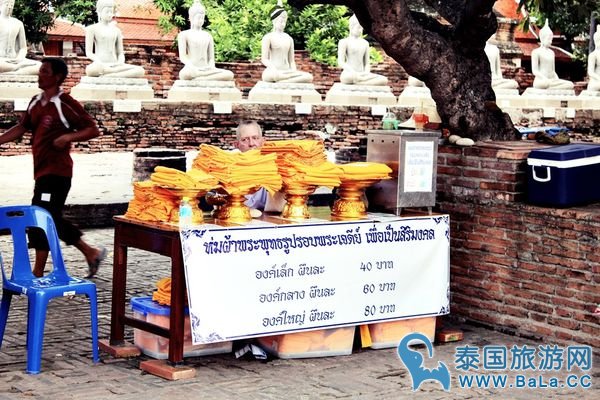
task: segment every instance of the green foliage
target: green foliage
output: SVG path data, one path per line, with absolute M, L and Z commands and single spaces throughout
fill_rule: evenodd
M 213 36 L 215 44 L 215 57 L 217 61 L 252 60 L 260 57 L 262 37 L 273 28 L 269 14 L 276 4 L 276 0 L 203 0 L 207 13 L 205 27 Z M 349 10 L 345 7 L 326 5 L 315 5 L 304 8 L 301 12 L 286 5 L 284 0 L 284 6 L 288 12 L 288 23 L 285 31 L 294 39 L 295 49 L 307 49 L 312 59 L 332 65 L 337 64 L 337 42 L 347 35 Z M 167 16 L 158 21 L 163 31 L 168 31 L 174 27 L 183 30 L 189 28 L 188 9 L 193 0 L 154 0 L 155 5 Z
M 154 0 L 155 5 L 164 15 L 159 18 L 159 26 L 164 32 L 168 32 L 174 29 L 182 30 L 187 28 L 187 18 L 189 6 L 192 4 L 192 0 Z
M 572 44 L 575 37 L 581 34 L 586 35 L 589 33 L 592 16 L 597 19 L 600 17 L 600 0 L 560 0 L 556 1 L 542 0 L 520 0 L 519 7 L 525 7 L 529 14 L 521 21 L 521 26 L 524 30 L 528 30 L 530 25 L 535 22 L 538 26 L 542 27 L 546 19 L 548 19 L 550 27 L 554 32 L 558 32 L 566 38 L 567 44 Z M 574 50 L 572 48 L 568 48 L 569 52 Z M 581 49 L 575 52 L 582 53 Z M 586 53 L 587 49 L 582 51 Z
M 383 62 L 384 58 L 380 51 L 373 47 L 370 47 L 370 63 L 372 64 L 376 64 L 382 62 Z
M 37 0 L 21 0 L 15 2 L 13 13 L 13 17 L 17 18 L 24 24 L 26 37 L 29 43 L 39 43 L 45 41 L 47 37 L 46 31 L 53 26 L 53 17 L 49 9 L 49 2 L 45 2 Z
M 215 57 L 217 61 L 252 60 L 260 57 L 262 36 L 271 29 L 270 12 L 275 4 L 261 0 L 219 0 L 221 1 L 212 0 L 204 2 L 207 9 L 208 29 L 213 36 L 215 44 Z
M 307 49 L 311 59 L 333 66 L 337 65 L 337 50 L 338 42 L 348 34 L 348 20 L 349 12 L 347 7 L 326 5 L 313 5 L 305 8 L 299 13 L 294 13 L 289 22 L 286 32 L 294 38 L 296 49 Z
M 79 23 L 85 26 L 90 25 L 97 22 L 97 18 L 95 8 L 96 4 L 96 0 L 65 0 L 58 2 L 54 2 L 55 4 L 56 15 L 66 19 L 75 23 Z

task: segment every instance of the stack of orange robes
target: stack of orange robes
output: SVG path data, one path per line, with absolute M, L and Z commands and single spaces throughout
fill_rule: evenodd
M 200 151 L 193 163 L 193 169 L 201 170 L 217 178 L 224 191 L 232 195 L 244 195 L 250 193 L 255 189 L 262 187 L 272 194 L 276 193 L 281 188 L 282 180 L 275 163 L 276 154 L 264 155 L 257 149 L 250 150 L 245 152 L 231 151 L 226 151 L 214 146 L 204 144 L 200 146 Z
M 389 178 L 392 171 L 392 169 L 385 164 L 372 162 L 354 162 L 352 163 L 340 165 L 340 167 L 343 171 L 342 181 L 354 181 L 377 180 L 385 179 Z
M 181 196 L 174 192 L 178 190 L 196 192 L 207 191 L 213 189 L 219 185 L 217 179 L 201 171 L 195 171 L 183 172 L 175 169 L 159 166 L 157 166 L 149 181 L 138 182 L 134 183 L 134 198 L 129 202 L 128 209 L 125 216 L 134 219 L 151 222 L 178 222 L 178 212 Z
M 207 191 L 215 188 L 218 184 L 218 180 L 214 177 L 201 170 L 192 170 L 185 172 L 175 169 L 161 166 L 157 166 L 151 176 L 151 181 L 160 186 L 173 189 L 194 190 L 203 190 Z
M 171 221 L 173 214 L 178 213 L 179 200 L 170 195 L 166 195 L 158 192 L 155 184 L 152 181 L 134 182 L 134 197 L 129 203 L 125 216 L 129 218 L 145 221 L 154 222 L 158 222 L 162 221 L 167 222 Z
M 339 186 L 342 170 L 337 166 L 327 160 L 324 149 L 323 142 L 315 140 L 283 140 L 265 142 L 260 151 L 264 154 L 277 154 L 277 164 L 279 172 L 282 177 L 284 185 L 289 188 L 293 188 L 309 186 L 319 186 L 334 187 Z
M 171 302 L 171 277 L 160 278 L 156 283 L 157 290 L 152 293 L 152 299 L 162 305 L 170 306 Z M 186 292 L 185 300 L 186 304 L 188 303 L 187 296 Z

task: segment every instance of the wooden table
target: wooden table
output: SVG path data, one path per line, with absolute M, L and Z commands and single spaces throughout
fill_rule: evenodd
M 145 368 L 141 363 L 140 368 L 169 379 L 177 379 L 190 376 L 172 375 L 183 368 L 183 355 L 186 281 L 178 227 L 172 224 L 144 222 L 130 219 L 123 216 L 115 216 L 114 257 L 110 338 L 109 342 L 101 345 L 102 349 L 116 356 L 131 356 L 131 351 L 119 351 L 119 347 L 132 349 L 124 340 L 124 329 L 126 325 L 152 333 L 169 339 L 168 361 L 163 369 L 168 369 L 167 376 L 150 368 Z M 169 257 L 171 261 L 171 290 L 170 329 L 165 328 L 140 320 L 125 315 L 127 276 L 127 250 L 130 247 L 148 251 Z M 151 363 L 146 361 L 146 366 L 157 367 Z M 159 363 L 166 364 L 161 360 L 155 360 Z

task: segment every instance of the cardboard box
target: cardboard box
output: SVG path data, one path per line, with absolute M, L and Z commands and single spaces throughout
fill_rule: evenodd
M 354 338 L 355 326 L 350 327 L 334 328 L 262 337 L 257 338 L 260 345 L 268 352 L 282 359 L 319 357 L 349 355 L 352 353 L 352 347 Z
M 372 343 L 371 348 L 377 349 L 397 347 L 404 336 L 410 333 L 417 332 L 421 333 L 428 337 L 433 342 L 435 337 L 436 317 L 422 317 L 396 321 L 376 323 L 368 325 Z
M 600 186 L 597 182 L 600 171 L 600 145 L 594 144 L 568 144 L 570 145 L 559 146 L 531 151 L 527 160 L 528 168 L 528 202 L 536 205 L 560 207 L 567 207 L 592 203 L 600 201 Z
M 151 297 L 132 297 L 131 304 L 134 318 L 146 321 L 165 328 L 169 328 L 170 324 L 170 307 L 161 305 L 157 302 L 153 301 Z M 207 344 L 193 345 L 192 342 L 190 320 L 188 315 L 186 315 L 184 325 L 184 357 L 189 357 L 215 354 L 228 353 L 232 351 L 232 342 L 230 341 Z M 164 359 L 168 358 L 168 353 L 169 339 L 138 329 L 134 329 L 134 342 L 144 354 L 157 359 Z

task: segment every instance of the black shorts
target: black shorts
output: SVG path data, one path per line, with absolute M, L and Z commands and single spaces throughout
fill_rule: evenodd
M 32 205 L 39 206 L 49 211 L 53 218 L 60 239 L 64 241 L 67 245 L 74 245 L 80 238 L 83 234 L 78 228 L 62 217 L 64 207 L 71 185 L 71 178 L 55 175 L 47 175 L 39 178 L 35 181 L 34 193 L 32 201 Z M 49 250 L 48 243 L 44 234 L 40 229 L 32 229 L 29 233 L 29 246 L 36 249 L 43 250 Z

